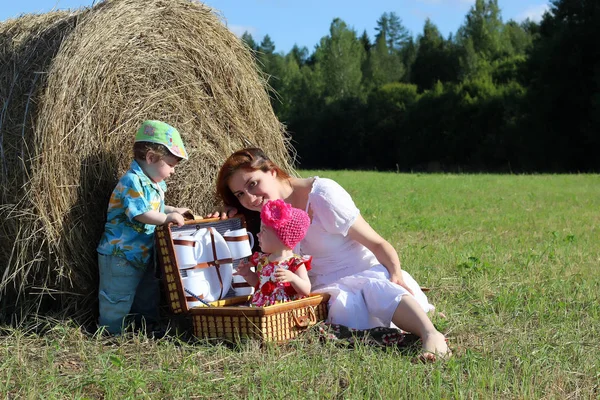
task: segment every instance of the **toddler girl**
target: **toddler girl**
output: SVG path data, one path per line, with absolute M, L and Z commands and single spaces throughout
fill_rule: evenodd
M 269 201 L 264 205 L 260 214 L 261 222 L 261 229 L 257 235 L 262 252 L 256 252 L 250 257 L 249 262 L 242 262 L 238 267 L 236 274 L 242 276 L 248 283 L 257 289 L 252 298 L 252 305 L 261 307 L 302 298 L 310 293 L 311 285 L 307 272 L 310 268 L 311 256 L 302 256 L 295 255 L 292 249 L 303 239 L 310 225 L 310 218 L 307 213 L 288 204 L 279 199 L 274 201 Z M 256 267 L 256 273 L 251 270 L 252 266 Z

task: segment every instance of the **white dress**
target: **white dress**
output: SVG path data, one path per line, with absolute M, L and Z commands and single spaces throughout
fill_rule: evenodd
M 380 326 L 388 327 L 394 326 L 391 321 L 394 312 L 403 296 L 411 294 L 400 286 L 389 281 L 389 273 L 385 267 L 379 263 L 371 251 L 346 235 L 360 213 L 348 192 L 337 183 L 330 179 L 315 177 L 308 200 L 306 211 L 312 209 L 312 222 L 305 237 L 294 250 L 299 254 L 312 256 L 312 269 L 308 272 L 312 285 L 312 292 L 325 292 L 330 294 L 328 322 L 343 325 L 357 329 L 367 329 Z M 434 309 L 416 281 L 403 269 L 403 278 L 415 294 L 415 298 L 424 311 L 428 312 Z

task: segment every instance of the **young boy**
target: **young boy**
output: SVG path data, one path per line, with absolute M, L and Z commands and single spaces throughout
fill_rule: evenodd
M 180 226 L 185 222 L 182 214 L 190 211 L 185 208 L 177 208 L 164 205 L 164 193 L 167 187 L 163 180 L 170 176 L 181 159 L 187 160 L 188 156 L 178 131 L 173 127 L 163 122 L 148 120 L 143 123 L 137 132 L 133 149 L 134 158 L 127 173 L 122 176 L 112 193 L 107 212 L 107 220 L 104 233 L 97 248 L 100 277 L 99 290 L 99 326 L 104 326 L 110 334 L 119 334 L 129 321 L 125 319 L 129 313 L 135 314 L 135 322 L 140 325 L 144 317 L 148 327 L 158 322 L 159 289 L 154 266 L 154 233 L 156 226 L 172 222 Z

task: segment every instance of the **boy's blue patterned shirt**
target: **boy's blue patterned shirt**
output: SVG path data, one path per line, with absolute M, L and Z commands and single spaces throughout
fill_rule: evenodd
M 135 159 L 126 174 L 122 176 L 112 193 L 107 210 L 107 220 L 104 233 L 97 248 L 98 253 L 108 255 L 116 255 L 127 259 L 137 268 L 144 269 L 149 263 L 154 245 L 154 233 L 156 226 L 139 222 L 133 219 L 137 216 L 153 210 L 164 212 L 164 194 L 157 188 L 158 184 L 164 193 L 167 185 L 162 181 L 156 185 L 144 172 Z

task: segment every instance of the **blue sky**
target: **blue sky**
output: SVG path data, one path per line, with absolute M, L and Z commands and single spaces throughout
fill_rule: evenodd
M 206 0 L 204 3 L 219 11 L 226 25 L 239 36 L 245 31 L 250 32 L 258 43 L 267 33 L 275 43 L 276 51 L 288 52 L 294 44 L 307 47 L 311 52 L 322 37 L 328 34 L 330 24 L 334 18 L 339 17 L 361 34 L 364 29 L 372 39 L 375 34 L 376 21 L 385 12 L 395 12 L 414 36 L 422 32 L 424 21 L 428 16 L 445 36 L 456 31 L 463 24 L 466 14 L 475 0 L 296 0 Z M 62 9 L 75 8 L 92 5 L 94 0 L 0 0 L 0 21 L 26 13 L 37 13 L 50 11 L 54 8 Z M 511 19 L 521 21 L 528 17 L 537 21 L 548 7 L 548 0 L 499 0 L 503 21 Z

